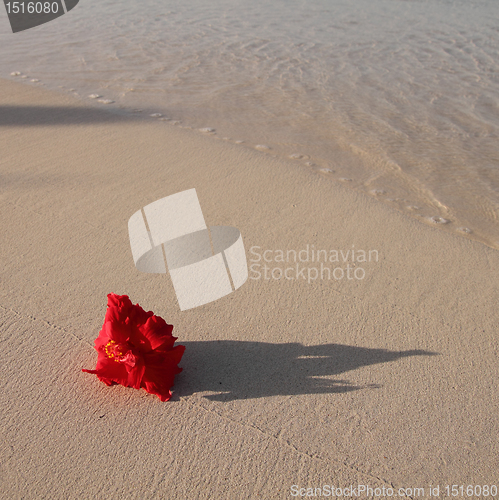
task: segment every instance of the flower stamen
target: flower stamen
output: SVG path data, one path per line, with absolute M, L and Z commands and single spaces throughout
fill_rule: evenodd
M 116 361 L 120 361 L 119 360 L 114 358 L 120 358 L 123 354 L 123 353 L 116 341 L 111 340 L 104 346 L 104 350 L 106 355 L 109 359 L 113 359 Z

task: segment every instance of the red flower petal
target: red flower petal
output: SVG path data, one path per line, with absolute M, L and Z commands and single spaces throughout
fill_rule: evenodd
M 119 296 L 115 294 L 108 294 L 108 306 L 106 311 L 105 322 L 110 321 L 115 321 L 125 323 L 127 317 L 129 317 L 129 312 L 133 306 L 128 296 L 124 295 L 123 296 Z
M 125 366 L 123 364 L 108 358 L 104 355 L 99 354 L 96 369 L 91 371 L 87 370 L 82 370 L 87 372 L 96 374 L 99 379 L 100 380 L 109 386 L 114 383 L 128 386 L 128 373 Z
M 138 325 L 138 329 L 140 333 L 147 341 L 150 348 L 149 350 L 155 350 L 161 347 L 165 350 L 173 348 L 173 345 L 176 339 L 172 334 L 173 326 L 168 324 L 160 317 L 153 315 L 147 319 L 146 323 L 142 325 Z
M 165 353 L 151 355 L 148 361 L 146 361 L 146 368 L 141 386 L 149 393 L 158 395 L 162 401 L 170 400 L 172 394 L 170 390 L 173 384 L 175 375 L 183 371 L 177 365 L 180 361 L 185 350 L 185 346 L 176 346 L 175 348 Z
M 102 328 L 103 336 L 109 339 L 119 343 L 127 342 L 131 335 L 131 327 L 125 323 L 117 320 L 112 319 L 110 320 L 106 320 Z
M 96 338 L 94 342 L 95 348 L 98 352 L 99 351 L 111 340 L 108 335 L 103 325 L 103 327 L 99 333 L 98 337 Z
M 135 366 L 129 371 L 128 376 L 128 382 L 127 386 L 132 387 L 136 389 L 140 389 L 142 383 L 146 368 L 145 364 L 140 364 Z M 173 381 L 172 384 L 173 386 Z

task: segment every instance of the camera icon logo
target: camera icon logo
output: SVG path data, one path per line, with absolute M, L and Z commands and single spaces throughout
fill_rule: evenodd
M 247 281 L 248 275 L 247 262 L 242 237 L 238 229 L 228 226 L 219 226 L 207 227 L 195 189 L 190 189 L 158 200 L 135 212 L 129 219 L 128 226 L 130 243 L 135 266 L 140 272 L 155 273 L 165 273 L 169 271 L 181 311 L 197 307 L 221 298 L 240 288 Z

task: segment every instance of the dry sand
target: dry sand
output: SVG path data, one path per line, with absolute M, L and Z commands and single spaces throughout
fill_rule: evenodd
M 426 226 L 302 166 L 189 130 L 119 110 L 95 109 L 64 95 L 4 80 L 0 81 L 0 258 L 0 415 L 0 498 L 205 499 L 292 498 L 292 486 L 307 487 L 366 485 L 372 488 L 425 488 L 425 498 L 437 484 L 443 499 L 446 485 L 499 485 L 498 290 L 499 253 L 481 244 Z M 208 224 L 235 226 L 241 231 L 248 259 L 254 257 L 249 249 L 295 249 L 378 250 L 379 262 L 357 263 L 366 272 L 363 280 L 250 280 L 232 295 L 198 308 L 180 312 L 169 276 L 139 273 L 133 266 L 126 221 L 137 210 L 156 199 L 195 187 Z M 104 320 L 107 293 L 123 294 L 165 318 L 186 348 L 172 401 L 163 403 L 155 396 L 119 386 L 109 388 L 80 368 L 94 368 L 97 356 L 92 344 Z

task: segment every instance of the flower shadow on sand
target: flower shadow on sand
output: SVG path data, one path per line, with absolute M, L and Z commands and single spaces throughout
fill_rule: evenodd
M 408 356 L 431 356 L 439 354 L 421 350 L 393 351 L 334 344 L 307 346 L 297 343 L 276 344 L 260 342 L 217 340 L 208 341 L 182 342 L 186 349 L 181 365 L 184 370 L 177 377 L 174 390 L 177 396 L 186 396 L 200 392 L 211 392 L 217 394 L 205 395 L 208 399 L 218 401 L 228 401 L 238 399 L 247 399 L 278 395 L 290 395 L 347 392 L 360 389 L 381 387 L 375 383 L 361 386 L 351 384 L 348 380 L 331 378 L 335 376 L 364 366 L 395 361 Z

